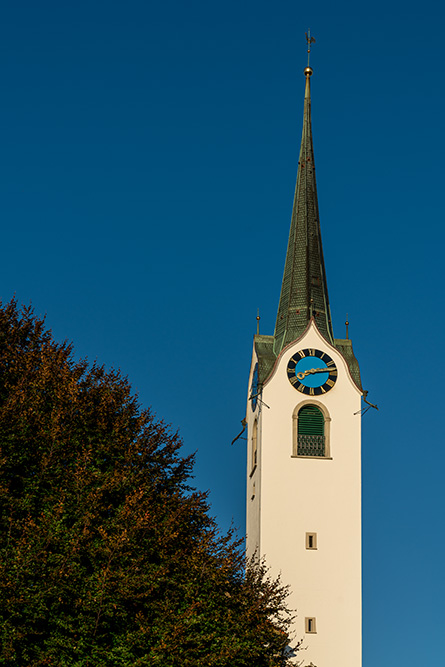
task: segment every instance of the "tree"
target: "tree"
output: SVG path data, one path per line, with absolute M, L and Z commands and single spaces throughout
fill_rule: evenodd
M 287 590 L 280 582 L 269 579 L 263 564 L 249 564 L 245 570 L 241 547 L 232 534 L 220 535 L 213 519 L 209 517 L 206 495 L 189 487 L 194 456 L 182 457 L 180 437 L 146 410 L 141 410 L 126 379 L 118 372 L 74 360 L 72 345 L 56 343 L 42 320 L 13 301 L 0 308 L 0 664 L 9 665 L 100 667 L 104 666 L 217 667 L 270 667 L 287 664 L 288 631 L 291 618 L 285 606 Z

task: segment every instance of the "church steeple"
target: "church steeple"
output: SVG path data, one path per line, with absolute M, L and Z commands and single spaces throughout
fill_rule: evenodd
M 361 397 L 366 395 L 361 386 L 359 366 L 353 352 L 348 323 L 345 339 L 333 339 L 319 220 L 312 137 L 310 87 L 312 71 L 308 63 L 305 73 L 306 79 L 302 138 L 290 233 L 275 332 L 273 336 L 258 333 L 254 336 L 245 422 L 247 426 L 247 473 L 246 477 L 247 529 L 246 549 L 248 558 L 264 558 L 275 577 L 279 572 L 290 591 L 290 608 L 298 608 L 298 615 L 293 622 L 291 635 L 304 640 L 304 664 L 331 665 L 333 656 L 342 655 L 342 667 L 361 667 L 361 465 L 360 442 Z M 307 33 L 308 51 L 314 39 Z
M 320 332 L 329 343 L 334 343 L 322 246 L 318 207 L 311 122 L 310 78 L 313 72 L 312 68 L 308 66 L 304 71 L 306 79 L 302 136 L 290 232 L 275 330 L 273 351 L 277 357 L 284 347 L 302 335 L 313 317 Z

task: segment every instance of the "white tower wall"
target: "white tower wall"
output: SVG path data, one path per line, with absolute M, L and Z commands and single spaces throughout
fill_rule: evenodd
M 282 352 L 271 375 L 264 385 L 260 401 L 253 412 L 250 400 L 247 407 L 248 435 L 247 495 L 247 555 L 257 553 L 265 558 L 274 576 L 281 573 L 283 582 L 291 586 L 290 607 L 298 611 L 293 633 L 295 640 L 303 639 L 306 649 L 298 652 L 295 662 L 318 667 L 361 667 L 361 475 L 360 426 L 361 392 L 354 383 L 343 356 L 322 337 L 312 322 L 305 334 Z M 286 369 L 289 360 L 297 351 L 306 348 L 315 348 L 327 352 L 338 368 L 338 378 L 334 387 L 325 394 L 313 398 L 297 391 L 288 380 Z M 309 403 L 317 405 L 325 415 L 326 458 L 296 456 L 296 423 L 294 416 L 301 406 Z M 257 465 L 253 466 L 252 439 L 255 419 L 257 422 Z M 307 549 L 306 533 L 316 533 L 317 549 Z M 315 618 L 315 632 L 307 632 L 306 618 Z M 257 358 L 254 350 L 249 387 Z

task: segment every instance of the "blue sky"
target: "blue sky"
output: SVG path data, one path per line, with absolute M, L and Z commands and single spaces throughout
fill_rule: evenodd
M 123 369 L 144 404 L 181 431 L 186 452 L 197 451 L 196 485 L 211 492 L 212 511 L 224 530 L 232 522 L 244 531 L 245 442 L 230 446 L 244 415 L 252 340 L 260 307 L 262 333 L 273 333 L 287 241 L 300 142 L 304 92 L 305 32 L 309 26 L 317 41 L 313 49 L 312 112 L 321 223 L 335 336 L 343 337 L 346 312 L 365 387 L 380 409 L 363 417 L 364 667 L 441 663 L 445 589 L 443 392 L 445 315 L 443 309 L 444 223 L 443 203 L 445 10 L 436 2 L 311 2 L 186 2 L 24 2 L 4 4 L 0 24 L 1 127 L 0 206 L 2 221 L 1 299 L 33 304 L 37 314 L 45 314 L 56 338 L 73 340 L 77 355 Z

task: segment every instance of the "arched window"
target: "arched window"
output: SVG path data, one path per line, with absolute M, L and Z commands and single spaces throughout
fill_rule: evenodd
M 317 406 L 308 404 L 303 406 L 298 413 L 297 456 L 311 456 L 326 457 L 325 442 L 325 419 L 323 414 Z
M 258 424 L 257 420 L 254 421 L 252 432 L 252 471 L 254 470 L 257 464 L 257 457 L 258 445 L 257 441 L 258 431 Z

